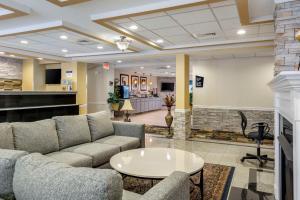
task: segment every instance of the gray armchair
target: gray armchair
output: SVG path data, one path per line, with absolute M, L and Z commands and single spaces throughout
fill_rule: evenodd
M 140 195 L 126 191 L 123 191 L 122 180 L 121 176 L 113 170 L 109 170 L 85 168 L 74 168 L 68 165 L 61 163 L 40 154 L 30 154 L 19 159 L 16 164 L 13 182 L 13 189 L 16 199 L 29 200 L 65 200 L 69 199 L 76 200 L 138 200 L 188 200 L 190 197 L 190 186 L 188 174 L 181 172 L 173 172 L 170 176 L 163 180 L 143 195 Z
M 130 122 L 124 122 L 114 121 L 113 124 L 115 135 L 122 136 L 135 137 L 139 138 L 141 143 L 141 147 L 144 148 L 145 146 L 145 125 L 143 124 L 138 124 Z

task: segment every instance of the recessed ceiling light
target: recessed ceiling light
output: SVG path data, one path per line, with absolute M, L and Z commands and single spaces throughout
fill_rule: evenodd
M 170 73 L 166 71 L 165 74 L 169 74 Z
M 168 69 L 172 67 L 169 65 L 167 65 L 166 68 L 168 68 Z
M 39 60 L 43 60 L 43 58 L 39 58 L 41 57 L 37 58 Z
M 118 60 L 117 63 L 122 63 L 122 60 Z
M 165 41 L 163 39 L 160 39 L 156 40 L 156 43 L 163 43 Z
M 6 53 L 4 52 L 0 52 L 0 55 L 4 55 Z
M 136 25 L 131 25 L 129 28 L 132 30 L 137 30 L 138 28 L 138 26 Z
M 30 43 L 26 40 L 21 40 L 20 43 L 23 44 L 27 44 Z
M 238 35 L 243 35 L 247 32 L 243 29 L 239 29 L 237 32 Z
M 69 39 L 68 38 L 68 36 L 66 35 L 62 35 L 61 34 L 60 39 L 65 40 Z
M 11 54 L 12 55 L 8 55 L 11 57 L 15 57 L 15 55 Z
M 103 49 L 103 46 L 99 46 L 101 45 L 97 46 L 98 49 Z
M 175 76 L 175 73 L 170 74 L 173 76 Z
M 68 51 L 67 49 L 62 49 L 61 51 L 65 53 L 69 52 Z
M 140 69 L 144 69 L 143 65 L 142 67 L 141 65 Z

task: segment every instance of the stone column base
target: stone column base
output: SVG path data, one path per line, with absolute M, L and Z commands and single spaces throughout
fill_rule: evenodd
M 174 139 L 180 139 L 184 140 L 190 137 L 191 133 L 191 113 L 190 109 L 175 109 L 174 124 Z

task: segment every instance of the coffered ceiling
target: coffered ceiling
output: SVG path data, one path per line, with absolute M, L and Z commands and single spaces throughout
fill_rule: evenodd
M 93 61 L 101 60 L 107 56 L 118 55 L 146 54 L 155 51 L 161 52 L 182 49 L 182 53 L 187 48 L 197 48 L 207 46 L 218 46 L 222 49 L 222 45 L 261 42 L 272 41 L 274 37 L 274 25 L 272 21 L 274 5 L 271 0 L 150 0 L 52 0 L 0 0 L 0 52 L 10 47 L 10 51 L 25 51 L 32 56 L 51 56 L 57 59 L 81 60 L 86 57 L 93 57 Z M 132 42 L 128 51 L 122 52 L 115 46 L 115 40 L 125 34 Z M 2 17 L 19 12 L 24 14 L 14 18 Z M 247 32 L 243 35 L 237 34 L 238 29 L 243 29 Z M 241 14 L 244 9 L 247 15 Z M 61 36 L 67 36 L 63 40 Z

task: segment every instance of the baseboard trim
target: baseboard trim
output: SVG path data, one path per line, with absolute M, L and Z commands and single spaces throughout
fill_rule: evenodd
M 259 111 L 272 111 L 276 110 L 274 108 L 258 107 L 241 107 L 225 106 L 214 106 L 198 105 L 193 105 L 193 109 L 196 108 L 201 108 L 212 109 L 216 109 L 233 110 L 242 110 Z

